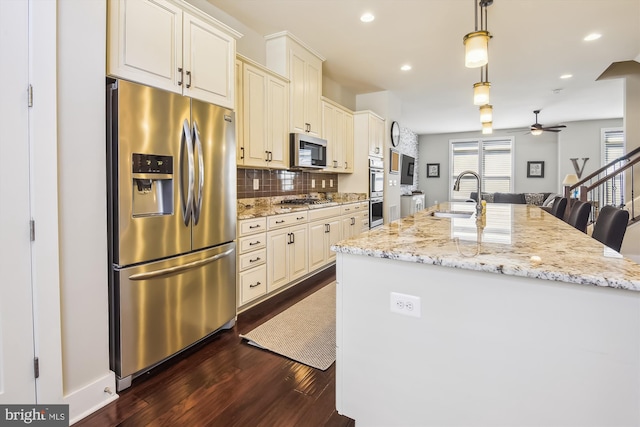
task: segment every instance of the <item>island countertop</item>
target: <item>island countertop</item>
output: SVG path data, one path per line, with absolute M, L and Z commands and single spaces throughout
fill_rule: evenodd
M 331 248 L 336 252 L 495 273 L 556 281 L 640 291 L 640 265 L 620 255 L 584 233 L 536 206 L 508 204 L 487 204 L 485 215 L 477 222 L 474 203 L 441 203 L 410 216 L 338 243 Z M 470 218 L 434 217 L 433 211 L 463 211 L 474 212 Z

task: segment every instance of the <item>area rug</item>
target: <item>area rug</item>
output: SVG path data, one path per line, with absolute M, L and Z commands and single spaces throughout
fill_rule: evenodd
M 246 340 L 252 345 L 268 350 L 317 369 L 326 370 L 336 361 L 336 345 L 335 328 L 336 284 L 333 282 L 297 303 L 291 307 L 246 334 L 240 336 Z

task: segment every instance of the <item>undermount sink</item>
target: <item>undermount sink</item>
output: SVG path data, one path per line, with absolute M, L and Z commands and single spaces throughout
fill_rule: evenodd
M 433 211 L 430 216 L 449 218 L 470 218 L 473 214 L 473 212 L 465 211 Z

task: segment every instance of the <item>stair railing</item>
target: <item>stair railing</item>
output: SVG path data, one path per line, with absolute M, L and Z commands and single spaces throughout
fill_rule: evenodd
M 640 209 L 636 212 L 636 203 L 640 203 L 636 198 L 634 182 L 634 166 L 640 163 L 640 146 L 630 152 L 614 160 L 580 180 L 575 184 L 564 187 L 564 196 L 570 199 L 572 194 L 577 193 L 577 198 L 581 201 L 590 202 L 593 206 L 591 220 L 595 221 L 600 208 L 612 201 L 621 201 L 613 206 L 621 208 L 625 208 L 624 173 L 630 169 L 631 175 L 631 203 L 628 209 L 630 214 L 629 224 L 640 221 Z M 607 194 L 607 185 L 610 184 L 612 200 L 608 200 Z

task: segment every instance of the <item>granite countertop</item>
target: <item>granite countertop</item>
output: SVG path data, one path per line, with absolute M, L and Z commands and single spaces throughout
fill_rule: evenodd
M 310 195 L 281 196 L 239 199 L 237 203 L 237 217 L 239 220 L 283 214 L 342 205 L 345 204 L 368 200 L 368 196 L 364 193 L 323 193 L 322 197 L 318 193 Z M 281 201 L 288 199 L 302 199 L 300 198 L 317 199 L 323 203 L 313 204 L 285 204 Z
M 547 212 L 534 205 L 487 204 L 486 214 L 476 221 L 475 203 L 441 203 L 410 216 L 338 243 L 331 248 L 337 252 L 435 265 L 518 276 L 640 291 L 640 266 Z M 433 216 L 432 211 L 442 211 L 449 210 L 474 212 L 470 218 L 442 218 Z

